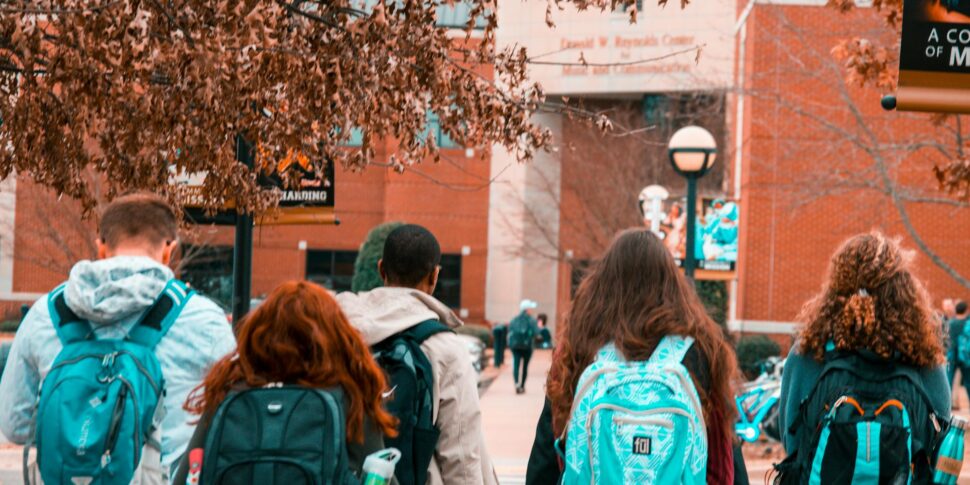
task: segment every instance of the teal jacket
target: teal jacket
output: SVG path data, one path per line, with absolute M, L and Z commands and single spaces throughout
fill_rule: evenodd
M 163 404 L 165 415 L 162 425 L 162 464 L 171 470 L 183 452 L 193 432 L 196 417 L 188 415 L 182 408 L 190 391 L 200 383 L 216 361 L 235 349 L 235 339 L 225 314 L 214 302 L 200 295 L 194 295 L 187 302 L 179 317 L 155 349 L 166 385 L 166 394 Z M 145 257 L 117 257 L 98 261 L 82 261 L 73 267 L 65 291 L 66 303 L 78 316 L 90 322 L 98 338 L 114 339 L 123 338 L 145 310 L 153 304 L 165 285 L 174 275 L 171 269 Z M 0 430 L 12 443 L 25 444 L 30 437 L 40 385 L 62 347 L 52 324 L 45 295 L 34 304 L 18 329 L 0 383 Z

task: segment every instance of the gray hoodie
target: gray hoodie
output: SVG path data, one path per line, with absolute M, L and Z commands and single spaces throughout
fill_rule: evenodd
M 421 346 L 430 361 L 434 377 L 434 420 L 441 433 L 429 471 L 429 485 L 498 485 L 497 477 L 485 447 L 477 385 L 477 376 L 464 343 L 459 337 L 451 333 L 442 333 L 431 337 Z M 368 345 L 373 345 L 397 333 L 429 319 L 437 319 L 451 328 L 456 328 L 464 324 L 447 306 L 424 292 L 408 288 L 380 288 L 367 292 L 338 294 L 337 300 L 351 323 L 356 327 Z
M 215 303 L 200 295 L 195 295 L 188 300 L 179 317 L 155 349 L 166 384 L 166 394 L 163 405 L 166 414 L 162 424 L 162 443 L 161 458 L 164 469 L 169 470 L 183 452 L 193 431 L 193 419 L 181 408 L 189 392 L 202 381 L 212 364 L 235 348 L 235 339 L 224 313 Z M 169 268 L 149 258 L 125 256 L 96 261 L 80 261 L 71 271 L 65 292 L 66 304 L 80 317 L 90 322 L 97 337 L 103 339 L 122 339 L 141 315 L 155 300 L 173 274 Z M 48 299 L 45 295 L 35 303 L 19 327 L 0 382 L 0 431 L 13 442 L 22 444 L 27 441 L 33 425 L 34 411 L 40 384 L 49 371 L 53 361 L 62 348 L 48 313 Z

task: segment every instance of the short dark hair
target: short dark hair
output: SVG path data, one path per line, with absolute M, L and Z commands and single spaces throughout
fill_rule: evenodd
M 955 308 L 955 312 L 962 315 L 962 314 L 966 313 L 968 309 L 968 305 L 966 301 L 961 300 L 956 303 Z
M 547 314 L 543 313 L 541 313 L 537 315 L 537 321 L 542 322 L 542 324 L 544 324 L 548 323 L 548 318 Z
M 99 235 L 102 242 L 110 248 L 115 248 L 124 242 L 134 241 L 150 244 L 155 247 L 177 239 L 178 225 L 175 211 L 164 199 L 154 194 L 141 192 L 119 197 L 107 205 L 100 216 Z
M 382 260 L 384 274 L 389 283 L 407 286 L 415 286 L 430 275 L 439 264 L 441 259 L 441 252 L 439 242 L 432 233 L 421 225 L 407 224 L 393 230 L 388 236 L 384 245 Z

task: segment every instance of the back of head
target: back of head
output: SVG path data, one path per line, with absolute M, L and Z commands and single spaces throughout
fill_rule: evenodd
M 236 353 L 217 363 L 204 382 L 190 397 L 187 408 L 195 412 L 213 412 L 234 385 L 243 383 L 253 388 L 276 382 L 321 388 L 340 386 L 348 397 L 348 437 L 362 436 L 362 421 L 366 412 L 384 431 L 393 430 L 393 418 L 383 410 L 381 395 L 385 386 L 383 373 L 371 357 L 368 349 L 355 329 L 351 326 L 333 297 L 324 289 L 312 283 L 294 281 L 283 284 L 270 293 L 262 304 L 239 323 Z
M 385 241 L 382 259 L 382 266 L 387 283 L 399 286 L 414 287 L 429 277 L 440 263 L 441 257 L 440 245 L 434 235 L 424 227 L 412 224 L 406 224 L 392 231 Z
M 820 294 L 806 304 L 799 318 L 805 324 L 801 336 L 801 351 L 822 361 L 827 342 L 832 341 L 839 350 L 869 350 L 884 358 L 898 357 L 907 364 L 928 367 L 941 362 L 943 356 L 941 342 L 934 328 L 929 298 L 922 285 L 909 270 L 913 254 L 902 250 L 898 242 L 876 232 L 856 236 L 843 243 L 832 258 L 827 279 Z
M 709 363 L 712 388 L 708 394 L 699 389 L 705 402 L 705 411 L 712 411 L 715 407 L 727 415 L 731 414 L 733 395 L 732 386 L 736 371 L 735 360 L 722 331 L 707 314 L 690 282 L 685 277 L 660 239 L 647 229 L 631 229 L 620 234 L 580 284 L 571 309 L 559 333 L 560 353 L 553 365 L 549 387 L 557 423 L 562 423 L 568 414 L 579 376 L 592 361 L 600 348 L 611 342 L 630 360 L 647 360 L 662 337 L 669 335 L 693 336 L 698 347 Z M 727 416 L 726 422 L 732 422 L 733 416 Z
M 117 198 L 106 206 L 100 215 L 99 236 L 102 243 L 112 250 L 122 246 L 136 246 L 155 249 L 177 239 L 178 231 L 178 224 L 175 212 L 163 198 L 149 193 L 134 193 Z
M 955 305 L 955 313 L 959 316 L 963 317 L 967 316 L 968 310 L 970 310 L 966 301 L 960 300 Z

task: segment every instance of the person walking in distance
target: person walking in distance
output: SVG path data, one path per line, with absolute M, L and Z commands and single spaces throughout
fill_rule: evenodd
M 152 194 L 139 193 L 120 197 L 106 206 L 99 220 L 96 261 L 79 261 L 71 270 L 67 282 L 41 298 L 31 307 L 16 335 L 0 384 L 0 429 L 13 443 L 36 443 L 40 477 L 27 476 L 31 484 L 42 478 L 45 483 L 129 483 L 166 483 L 193 433 L 194 425 L 182 406 L 190 390 L 201 383 L 211 365 L 235 348 L 235 337 L 223 311 L 213 301 L 194 293 L 176 278 L 168 265 L 177 246 L 177 219 L 174 210 L 163 200 Z
M 520 304 L 520 313 L 510 321 L 508 333 L 509 346 L 513 355 L 513 374 L 517 394 L 525 393 L 525 385 L 528 373 L 528 369 L 538 333 L 537 320 L 532 316 L 532 312 L 538 307 L 537 303 L 528 299 L 523 299 Z
M 820 293 L 804 305 L 798 320 L 804 325 L 786 363 L 779 405 L 783 444 L 789 457 L 775 468 L 780 474 L 778 483 L 851 483 L 880 483 L 929 483 L 935 445 L 950 414 L 950 391 L 946 377 L 943 345 L 927 292 L 911 271 L 912 254 L 878 231 L 849 238 L 835 251 Z
M 961 386 L 966 390 L 970 390 L 970 341 L 970 331 L 967 324 L 970 317 L 970 309 L 966 301 L 960 300 L 954 303 L 954 315 L 947 323 L 949 338 L 948 366 L 949 376 L 949 382 L 954 394 L 953 399 L 955 405 L 954 408 L 959 408 L 959 394 L 953 386 L 955 372 L 959 370 Z
M 384 287 L 356 294 L 348 292 L 337 295 L 337 300 L 350 322 L 360 333 L 389 377 L 389 410 L 401 421 L 396 438 L 385 437 L 386 443 L 403 451 L 395 474 L 401 485 L 497 485 L 498 480 L 485 446 L 477 384 L 478 378 L 463 341 L 452 330 L 464 324 L 447 306 L 432 296 L 438 279 L 441 250 L 436 237 L 424 227 L 410 224 L 397 228 L 388 235 L 378 269 L 384 281 Z

